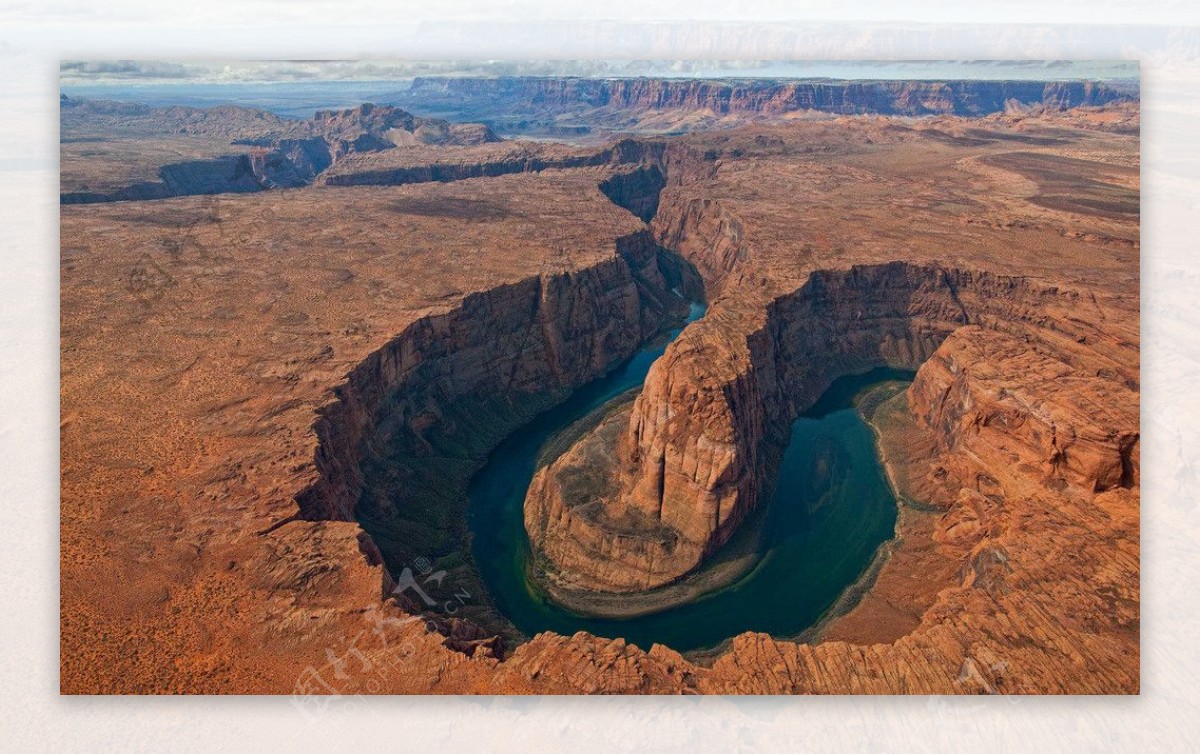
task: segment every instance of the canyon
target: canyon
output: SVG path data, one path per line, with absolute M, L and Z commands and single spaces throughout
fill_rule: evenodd
M 842 274 L 816 270 L 799 292 L 773 300 L 740 351 L 712 353 L 714 337 L 701 335 L 698 345 L 658 362 L 628 415 L 614 456 L 611 438 L 584 437 L 565 456 L 537 473 L 525 511 L 531 539 L 579 589 L 637 592 L 669 584 L 693 570 L 730 538 L 762 495 L 793 417 L 810 406 L 834 378 L 883 366 L 914 369 L 929 361 L 949 335 L 967 326 L 1029 343 L 1063 339 L 1082 342 L 1094 331 L 1071 318 L 1080 294 L 1031 286 L 1028 280 L 935 267 L 892 263 L 884 266 L 855 266 Z M 1014 399 L 1008 406 L 989 410 L 974 421 L 1020 426 L 1022 454 L 1044 478 L 1097 492 L 1131 484 L 1137 423 L 1129 417 L 1107 416 L 1116 426 L 1092 433 L 1075 431 L 1090 424 L 1081 407 L 1060 408 L 1044 404 L 1034 413 L 1023 407 L 1033 399 Z M 962 412 L 982 403 L 968 381 L 940 379 L 946 389 L 973 393 L 943 397 L 952 407 L 930 406 L 931 375 L 921 373 L 914 392 L 926 400 L 913 406 L 951 442 L 958 436 Z M 1130 403 L 1137 376 L 1108 355 L 1089 354 L 1081 357 L 1112 372 L 1117 403 Z M 584 477 L 610 483 L 610 490 L 578 492 Z M 713 370 L 713 364 L 732 367 L 728 372 Z
M 623 693 L 1137 693 L 1139 681 L 1138 152 L 1136 105 L 1083 85 L 1042 93 L 1043 108 L 994 107 L 949 98 L 931 119 L 828 117 L 583 146 L 471 140 L 350 149 L 288 191 L 249 191 L 62 206 L 62 692 Z M 521 636 L 503 625 L 465 548 L 464 491 L 493 448 L 528 419 L 618 366 L 649 339 L 682 319 L 687 300 L 703 297 L 709 309 L 665 348 L 634 400 L 538 470 L 524 509 L 531 542 L 575 588 L 629 594 L 667 585 L 696 569 L 738 531 L 770 489 L 790 424 L 838 377 L 883 365 L 916 370 L 910 389 L 886 403 L 878 441 L 900 504 L 897 531 L 857 596 L 801 639 L 746 632 L 700 656 L 586 633 Z M 605 488 L 586 500 L 570 493 L 584 471 Z M 913 87 L 904 102 L 933 95 Z

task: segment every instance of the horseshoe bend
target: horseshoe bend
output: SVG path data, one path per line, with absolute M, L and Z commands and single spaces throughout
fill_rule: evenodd
M 692 94 L 663 106 L 631 97 L 596 118 L 614 133 L 563 143 L 498 137 L 490 125 L 442 121 L 376 105 L 291 123 L 260 113 L 65 104 L 61 254 L 61 688 L 64 693 L 847 693 L 1137 693 L 1139 688 L 1139 145 L 1137 100 L 1058 86 L 1054 106 L 989 105 L 989 111 L 843 115 L 854 92 L 837 94 L 839 112 L 798 118 L 745 101 L 699 126 Z M 128 165 L 131 143 L 146 165 Z

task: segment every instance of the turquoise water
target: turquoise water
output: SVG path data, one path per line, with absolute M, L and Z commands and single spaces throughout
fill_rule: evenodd
M 849 403 L 859 391 L 885 380 L 910 379 L 912 374 L 882 369 L 836 381 L 807 415 L 796 420 L 780 466 L 777 491 L 764 516 L 760 563 L 738 582 L 682 606 L 631 619 L 604 619 L 579 616 L 551 602 L 525 577 L 530 548 L 524 531 L 522 506 L 540 448 L 554 434 L 629 389 L 641 384 L 651 364 L 666 348 L 661 344 L 645 349 L 617 371 L 576 391 L 566 403 L 537 417 L 498 447 L 471 483 L 468 517 L 474 558 L 497 608 L 526 636 L 549 630 L 568 635 L 581 630 L 608 637 L 620 637 L 645 649 L 656 641 L 681 651 L 709 648 L 748 629 L 790 638 L 811 627 L 868 565 L 880 545 L 892 536 L 897 506 L 879 463 L 873 433 Z M 695 305 L 688 320 L 699 318 L 704 308 Z

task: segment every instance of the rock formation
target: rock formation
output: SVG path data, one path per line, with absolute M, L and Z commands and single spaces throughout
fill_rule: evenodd
M 311 120 L 288 120 L 260 110 L 228 106 L 203 109 L 182 107 L 154 108 L 135 104 L 65 99 L 61 100 L 61 126 L 65 143 L 104 141 L 130 142 L 139 149 L 121 157 L 153 167 L 154 178 L 107 187 L 78 186 L 60 193 L 61 203 L 68 204 L 154 199 L 176 196 L 254 191 L 305 186 L 347 156 L 425 145 L 472 146 L 499 141 L 489 128 L 481 124 L 460 124 L 418 117 L 397 108 L 365 104 L 353 109 L 318 112 Z M 146 154 L 164 141 L 216 154 L 195 160 L 154 165 Z M 66 168 L 63 184 L 82 183 Z M 177 160 L 177 150 L 167 150 Z
M 606 118 L 628 119 L 650 111 L 774 117 L 804 111 L 849 114 L 977 116 L 1036 106 L 1054 110 L 1136 101 L 1136 92 L 1105 82 L 1077 81 L 949 81 L 713 80 L 645 78 L 611 79 L 556 77 L 435 78 L 418 77 L 401 100 L 413 107 L 456 108 L 468 113 L 485 108 L 492 113 L 519 114 L 529 117 L 570 115 L 574 120 L 605 123 Z
M 459 149 L 411 149 L 351 156 L 320 176 L 318 183 L 331 186 L 370 185 L 399 185 L 434 181 L 443 182 L 556 169 L 653 164 L 662 153 L 662 143 L 622 140 L 599 148 L 580 148 L 541 143 L 514 142 Z M 614 183 L 630 180 L 616 176 L 605 181 L 602 189 L 615 195 L 630 193 Z M 660 186 L 646 189 L 655 197 Z
M 658 248 L 645 231 L 616 238 L 614 258 L 583 270 L 544 274 L 467 296 L 458 308 L 421 318 L 350 372 L 337 401 L 326 407 L 314 428 L 326 453 L 318 457 L 319 481 L 297 498 L 303 518 L 352 520 L 362 491 L 362 454 L 370 449 L 401 446 L 403 455 L 417 459 L 442 453 L 434 436 L 456 435 L 455 442 L 480 447 L 483 454 L 522 421 L 576 387 L 605 373 L 663 325 L 682 300 L 671 293 L 659 269 Z M 481 396 L 508 407 L 505 415 L 481 429 L 477 401 Z M 420 490 L 408 490 L 408 496 L 386 502 L 392 508 L 416 505 Z
M 780 280 L 748 275 L 755 262 L 764 268 L 775 248 L 747 239 L 752 220 L 716 201 L 672 203 L 667 197 L 654 225 L 664 243 L 681 249 L 703 270 L 718 298 L 705 320 L 690 327 L 654 366 L 631 411 L 614 421 L 627 427 L 624 436 L 604 425 L 536 475 L 526 502 L 526 524 L 532 543 L 552 562 L 551 588 L 635 593 L 665 585 L 694 570 L 733 533 L 764 492 L 791 418 L 808 406 L 834 377 L 882 365 L 921 368 L 909 396 L 912 409 L 946 456 L 1003 457 L 1008 465 L 962 473 L 987 497 L 1016 489 L 1046 490 L 1085 499 L 1112 491 L 1138 488 L 1137 359 L 1127 306 L 1120 296 L 971 269 L 898 263 L 812 271 L 797 292 L 778 295 Z M 979 575 L 1009 568 L 1003 551 L 977 550 L 966 573 Z M 1011 160 L 1012 169 L 1030 170 L 1045 192 L 1055 191 L 1052 157 L 1026 163 Z M 1074 183 L 1075 212 L 1094 214 L 1079 188 L 1087 185 L 1086 171 Z M 719 185 L 719 172 L 694 170 L 689 179 Z M 721 162 L 720 155 L 692 154 L 690 159 Z M 747 300 L 765 302 L 760 315 L 746 305 Z M 1092 188 L 1089 197 L 1101 197 L 1113 187 Z M 1039 206 L 1068 206 L 1032 196 Z M 937 472 L 943 481 L 955 476 L 944 467 Z M 669 178 L 668 187 L 688 184 Z M 1094 163 L 1080 170 L 1105 170 Z
M 925 363 L 950 333 L 969 326 L 1034 343 L 1048 340 L 1085 343 L 1096 331 L 1069 318 L 1081 294 L 1034 286 L 1027 280 L 944 268 L 895 263 L 881 266 L 856 266 L 847 271 L 816 271 L 798 292 L 773 301 L 757 328 L 732 346 L 700 326 L 692 330 L 687 349 L 673 349 L 655 364 L 629 415 L 626 433 L 614 456 L 606 458 L 584 438 L 569 455 L 539 472 L 530 490 L 525 518 L 531 539 L 577 587 L 613 591 L 645 590 L 669 583 L 693 570 L 729 538 L 762 496 L 792 418 L 812 404 L 833 378 L 884 366 L 916 369 Z M 1129 457 L 1138 436 L 1136 425 L 1096 428 L 1083 416 L 1055 418 L 1047 407 L 1031 413 L 1017 392 L 969 421 L 1019 431 L 1028 456 L 1045 460 L 1038 468 L 1047 480 L 1067 481 L 1097 492 L 1120 485 L 1130 487 L 1135 476 Z M 978 412 L 980 403 L 960 377 L 947 381 L 942 402 L 958 408 L 933 409 L 928 405 L 933 366 L 919 380 L 914 409 L 948 438 L 958 437 L 965 410 Z M 578 480 L 582 467 L 600 465 L 594 477 L 624 482 L 596 496 L 572 496 L 563 490 L 565 480 Z M 1136 377 L 1114 360 L 1111 374 L 1123 404 L 1134 400 L 1123 383 L 1136 384 Z M 952 377 L 958 373 L 951 361 L 941 369 Z

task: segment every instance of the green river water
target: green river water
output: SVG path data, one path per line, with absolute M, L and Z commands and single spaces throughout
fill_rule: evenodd
M 892 536 L 897 513 L 896 502 L 879 462 L 874 434 L 851 404 L 855 395 L 884 381 L 911 380 L 911 373 L 885 369 L 838 379 L 806 414 L 795 421 L 780 465 L 778 482 L 761 524 L 760 561 L 738 581 L 680 606 L 626 620 L 579 616 L 549 600 L 528 576 L 529 546 L 523 525 L 523 503 L 542 446 L 558 432 L 634 387 L 641 385 L 653 361 L 663 354 L 666 344 L 661 338 L 609 375 L 577 390 L 566 402 L 534 419 L 497 447 L 470 484 L 468 518 L 474 558 L 498 610 L 528 637 L 547 629 L 567 636 L 581 630 L 608 637 L 620 637 L 645 649 L 657 641 L 682 652 L 710 648 L 744 631 L 759 631 L 790 638 L 813 626 L 869 565 L 880 545 Z M 693 305 L 688 322 L 703 315 L 703 305 Z

